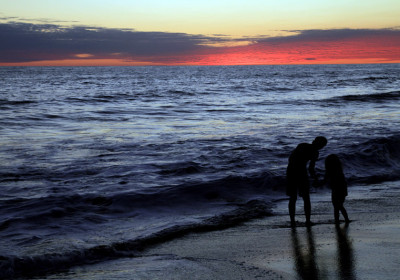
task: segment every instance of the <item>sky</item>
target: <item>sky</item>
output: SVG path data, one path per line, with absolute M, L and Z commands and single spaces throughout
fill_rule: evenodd
M 400 0 L 229 0 L 95 0 L 0 0 L 0 66 L 15 65 L 63 65 L 67 66 L 82 65 L 252 65 L 275 64 L 324 64 L 347 63 L 400 63 Z

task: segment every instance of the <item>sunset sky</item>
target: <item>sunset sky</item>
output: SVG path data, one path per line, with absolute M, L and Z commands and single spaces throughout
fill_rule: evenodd
M 67 0 L 0 0 L 0 66 L 11 65 L 235 65 L 258 64 L 311 64 L 334 63 L 400 63 L 400 0 L 395 0 L 252 0 L 203 0 L 199 1 L 177 0 L 112 0 Z

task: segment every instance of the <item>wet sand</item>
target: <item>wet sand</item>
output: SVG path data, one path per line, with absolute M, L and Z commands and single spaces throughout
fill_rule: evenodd
M 302 201 L 298 201 L 298 226 L 294 229 L 289 226 L 286 200 L 275 209 L 276 215 L 259 219 L 225 230 L 192 234 L 154 247 L 143 252 L 142 257 L 121 259 L 93 265 L 73 268 L 67 273 L 49 276 L 45 279 L 70 279 L 74 278 L 87 279 L 398 279 L 400 272 L 400 182 L 392 182 L 371 186 L 362 186 L 349 190 L 350 194 L 345 204 L 352 222 L 347 226 L 342 222 L 339 227 L 334 225 L 329 193 L 312 195 L 313 214 L 312 221 L 316 224 L 308 228 L 303 225 Z

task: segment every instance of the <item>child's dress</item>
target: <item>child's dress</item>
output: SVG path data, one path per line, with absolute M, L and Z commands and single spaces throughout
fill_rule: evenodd
M 332 192 L 332 201 L 334 204 L 337 203 L 343 203 L 345 199 L 345 198 L 348 194 L 347 189 L 347 183 L 343 174 L 339 173 L 340 174 L 335 174 L 327 175 L 327 176 L 326 180 L 329 187 L 331 188 Z

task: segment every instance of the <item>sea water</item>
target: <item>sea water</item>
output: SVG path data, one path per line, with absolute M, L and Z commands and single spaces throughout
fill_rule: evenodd
M 147 247 L 193 231 L 205 231 L 228 227 L 255 217 L 272 214 L 275 203 L 285 197 L 285 172 L 288 157 L 297 144 L 311 141 L 317 136 L 326 136 L 329 144 L 321 151 L 317 171 L 323 176 L 323 160 L 329 153 L 337 153 L 342 160 L 350 187 L 355 184 L 368 184 L 400 179 L 400 64 L 375 64 L 369 65 L 258 66 L 102 67 L 0 67 L 0 278 L 34 275 L 76 265 L 134 255 Z

